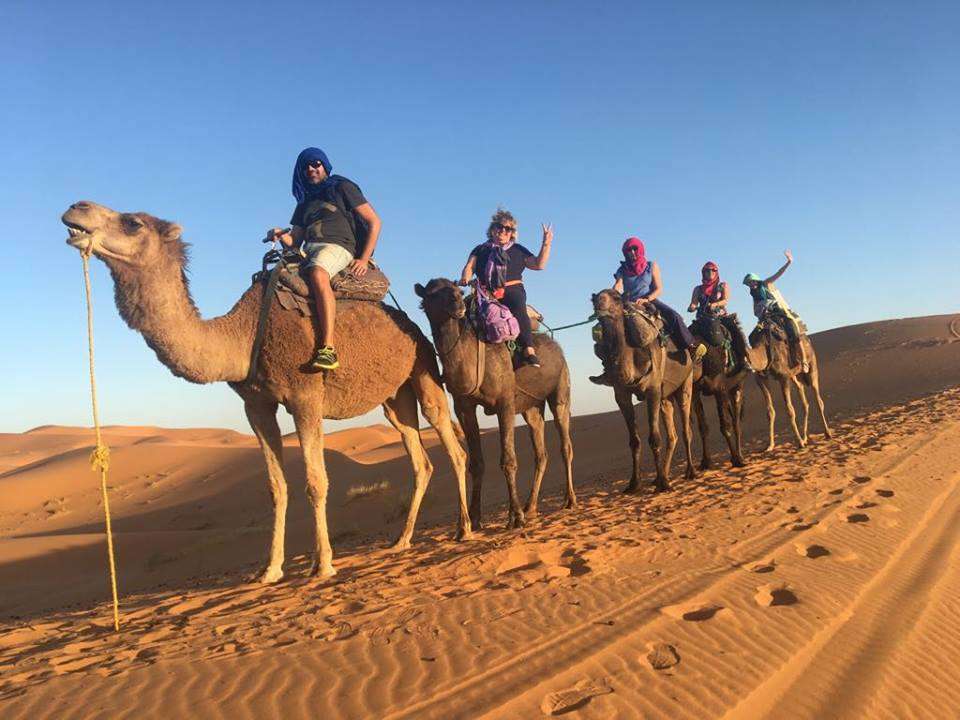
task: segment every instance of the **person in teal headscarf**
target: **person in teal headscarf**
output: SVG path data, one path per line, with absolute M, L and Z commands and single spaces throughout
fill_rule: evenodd
M 784 253 L 787 262 L 775 273 L 766 279 L 762 279 L 756 273 L 747 273 L 742 282 L 748 287 L 753 303 L 754 313 L 760 323 L 766 320 L 772 321 L 783 327 L 787 335 L 794 361 L 799 363 L 803 372 L 808 372 L 808 363 L 801 338 L 802 334 L 799 324 L 800 318 L 791 308 L 774 284 L 784 273 L 793 261 L 792 253 L 787 249 Z

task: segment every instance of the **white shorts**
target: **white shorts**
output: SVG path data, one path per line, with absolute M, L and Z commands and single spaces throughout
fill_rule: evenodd
M 328 273 L 331 279 L 350 265 L 354 258 L 352 254 L 347 249 L 340 245 L 331 243 L 304 242 L 301 249 L 306 258 L 305 267 L 320 267 Z

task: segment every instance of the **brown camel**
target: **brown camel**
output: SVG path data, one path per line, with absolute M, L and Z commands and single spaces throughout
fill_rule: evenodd
M 434 341 L 443 366 L 443 379 L 454 400 L 455 411 L 467 437 L 471 486 L 470 515 L 474 529 L 481 526 L 481 494 L 484 466 L 476 408 L 481 405 L 487 414 L 497 414 L 501 441 L 501 467 L 506 477 L 510 506 L 508 527 L 522 527 L 526 517 L 536 516 L 541 482 L 547 466 L 547 455 L 544 437 L 544 407 L 549 404 L 559 434 L 566 475 L 566 508 L 577 506 L 572 475 L 573 452 L 570 431 L 570 383 L 568 367 L 559 344 L 541 334 L 535 335 L 534 344 L 541 368 L 526 366 L 514 371 L 509 350 L 502 344 L 491 345 L 481 342 L 466 315 L 466 306 L 461 289 L 448 279 L 437 278 L 429 281 L 426 287 L 416 283 L 415 289 L 430 323 Z M 515 416 L 519 412 L 528 424 L 535 455 L 534 479 L 526 509 L 521 508 L 516 486 L 517 465 L 514 438 Z
M 613 382 L 615 399 L 627 425 L 633 460 L 632 476 L 625 492 L 638 493 L 641 470 L 641 444 L 639 425 L 633 403 L 633 397 L 646 402 L 649 428 L 649 443 L 654 456 L 656 471 L 656 491 L 669 491 L 669 472 L 677 442 L 672 401 L 680 413 L 682 434 L 685 446 L 687 463 L 685 478 L 695 477 L 690 439 L 690 413 L 695 363 L 686 349 L 677 351 L 671 340 L 666 347 L 660 341 L 663 321 L 645 312 L 637 303 L 630 303 L 626 310 L 632 317 L 626 318 L 622 295 L 608 288 L 592 296 L 594 310 L 601 327 L 602 337 L 599 343 L 606 358 L 607 371 Z M 661 412 L 666 426 L 668 443 L 664 453 L 660 428 Z
M 703 342 L 708 349 L 701 361 L 701 368 L 694 381 L 693 409 L 696 415 L 702 448 L 701 470 L 709 469 L 712 465 L 709 449 L 709 429 L 703 406 L 703 396 L 714 396 L 721 430 L 729 449 L 732 466 L 743 468 L 746 464 L 742 452 L 742 414 L 743 384 L 749 373 L 743 362 L 737 362 L 733 368 L 728 368 L 725 348 L 712 345 L 703 338 L 697 322 L 690 329 L 699 342 Z
M 287 491 L 282 462 L 282 438 L 275 414 L 281 403 L 293 416 L 304 456 L 308 497 L 314 509 L 316 553 L 311 572 L 326 577 L 335 574 L 326 519 L 328 480 L 323 454 L 323 418 L 341 419 L 358 416 L 381 404 L 388 420 L 399 431 L 413 467 L 415 487 L 405 526 L 394 547 L 409 548 L 418 510 L 433 470 L 419 435 L 417 405 L 438 433 L 455 469 L 460 495 L 459 537 L 468 537 L 471 529 L 466 505 L 465 454 L 455 435 L 432 347 L 414 323 L 401 312 L 370 301 L 338 301 L 337 333 L 343 368 L 333 373 L 309 373 L 303 369 L 314 348 L 315 319 L 284 310 L 276 303 L 272 304 L 255 376 L 247 381 L 255 333 L 264 291 L 262 284 L 253 284 L 226 315 L 203 321 L 190 297 L 185 271 L 187 246 L 181 241 L 181 227 L 143 213 L 120 213 L 85 200 L 72 205 L 62 217 L 70 234 L 67 243 L 104 261 L 113 276 L 117 306 L 127 325 L 140 332 L 159 358 L 174 374 L 196 384 L 224 381 L 243 398 L 245 412 L 265 456 L 274 507 L 273 533 L 268 562 L 258 579 L 270 583 L 282 578 Z
M 808 441 L 809 406 L 804 385 L 812 388 L 826 437 L 833 437 L 826 419 L 823 400 L 820 393 L 818 360 L 812 345 L 806 335 L 801 336 L 809 371 L 803 372 L 799 362 L 795 362 L 791 354 L 787 337 L 781 329 L 766 322 L 761 330 L 755 330 L 751 335 L 750 359 L 755 371 L 757 382 L 765 398 L 767 410 L 769 442 L 766 451 L 772 450 L 775 446 L 774 430 L 775 414 L 770 382 L 775 379 L 779 384 L 793 432 L 799 446 L 804 448 Z M 792 399 L 792 386 L 796 386 L 803 410 L 802 431 L 798 427 Z

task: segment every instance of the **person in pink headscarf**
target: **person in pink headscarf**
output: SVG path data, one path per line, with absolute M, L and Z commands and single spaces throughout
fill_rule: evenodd
M 656 308 L 664 322 L 665 328 L 678 349 L 689 349 L 695 360 L 699 361 L 706 352 L 706 347 L 697 341 L 686 326 L 680 313 L 659 299 L 663 289 L 660 271 L 657 262 L 646 257 L 644 242 L 636 237 L 630 237 L 622 245 L 623 260 L 614 275 L 615 280 L 614 289 L 622 295 L 624 301 L 648 305 Z M 603 375 L 590 377 L 591 381 L 597 384 L 611 384 L 605 373 Z
M 735 361 L 739 366 L 752 371 L 747 352 L 746 338 L 736 315 L 728 313 L 726 307 L 730 298 L 730 291 L 727 283 L 720 279 L 718 264 L 708 260 L 701 269 L 701 284 L 694 287 L 688 312 L 696 312 L 696 318 L 693 326 L 700 336 L 712 344 L 719 343 L 723 333 L 718 328 L 714 331 L 718 323 L 727 329 L 730 335 Z M 718 337 L 716 341 L 709 338 Z

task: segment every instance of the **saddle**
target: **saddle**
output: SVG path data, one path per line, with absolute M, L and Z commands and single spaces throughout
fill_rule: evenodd
M 277 302 L 286 310 L 296 310 L 303 316 L 309 316 L 316 313 L 315 307 L 309 285 L 303 274 L 305 269 L 302 265 L 303 258 L 297 252 L 286 252 L 278 261 L 277 277 L 274 290 Z M 347 270 L 342 271 L 330 280 L 336 299 L 362 300 L 381 303 L 389 290 L 389 279 L 371 260 L 364 278 L 356 278 Z M 253 282 L 267 283 L 273 270 L 266 270 L 266 264 L 276 259 L 264 257 L 264 268 L 253 276 Z
M 721 349 L 723 353 L 723 369 L 727 371 L 732 370 L 736 365 L 736 359 L 733 349 L 732 338 L 730 332 L 717 315 L 700 314 L 690 326 L 691 333 L 702 339 L 708 346 Z M 736 314 L 731 314 L 727 316 L 736 319 Z
M 640 348 L 646 345 L 643 341 L 644 335 L 649 333 L 652 326 L 658 334 L 657 341 L 662 346 L 666 346 L 668 339 L 663 320 L 655 306 L 651 305 L 645 305 L 635 302 L 625 301 L 623 305 L 623 316 L 625 335 L 628 344 L 633 347 Z

